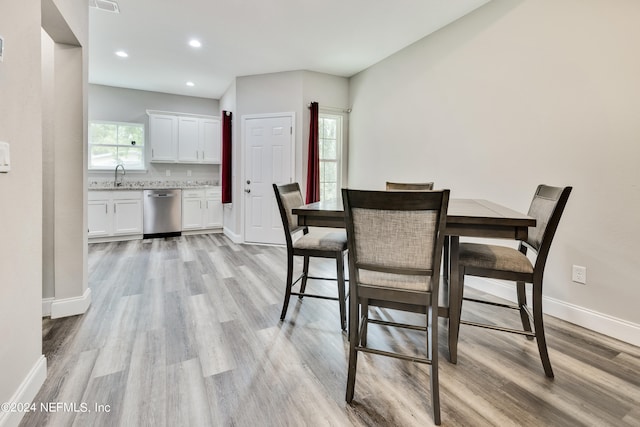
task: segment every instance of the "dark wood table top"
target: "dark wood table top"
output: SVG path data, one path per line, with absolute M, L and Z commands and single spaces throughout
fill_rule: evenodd
M 448 211 L 446 231 L 448 235 L 460 236 L 505 238 L 523 240 L 527 238 L 528 228 L 536 225 L 536 219 L 493 202 L 481 199 L 450 199 Z M 293 214 L 297 215 L 299 225 L 332 227 L 344 228 L 344 212 L 341 198 L 333 200 L 322 201 L 306 205 L 293 209 Z

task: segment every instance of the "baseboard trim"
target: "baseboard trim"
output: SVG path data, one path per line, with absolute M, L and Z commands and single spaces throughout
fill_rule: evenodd
M 222 233 L 222 227 L 214 227 L 212 228 L 200 229 L 188 230 L 184 230 L 180 233 L 183 235 L 192 235 L 213 234 L 217 234 Z
M 87 288 L 82 296 L 63 299 L 55 299 L 51 302 L 50 311 L 50 317 L 53 319 L 78 315 L 85 313 L 91 304 L 91 289 Z
M 544 313 L 588 329 L 625 342 L 640 347 L 640 325 L 586 308 L 550 297 L 544 296 L 543 301 Z M 465 284 L 473 288 L 513 302 L 517 301 L 515 287 L 496 280 L 473 277 L 465 277 Z
M 233 232 L 228 228 L 224 226 L 223 231 L 224 235 L 231 239 L 234 243 L 239 244 L 243 243 L 242 236 Z
M 51 305 L 55 300 L 56 299 L 51 297 L 49 298 L 43 298 L 42 301 L 42 317 L 49 317 L 51 314 Z
M 9 401 L 5 403 L 23 403 L 32 402 L 45 381 L 47 374 L 47 361 L 45 356 L 41 355 Z M 25 413 L 24 411 L 8 412 L 0 411 L 0 427 L 17 427 L 22 419 Z

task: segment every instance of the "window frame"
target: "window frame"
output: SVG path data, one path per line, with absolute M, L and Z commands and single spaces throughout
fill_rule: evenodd
M 342 185 L 343 175 L 343 157 L 344 135 L 344 123 L 345 119 L 343 115 L 333 112 L 327 111 L 323 111 L 320 109 L 318 118 L 319 118 L 318 134 L 319 150 L 319 163 L 320 173 L 322 174 L 323 167 L 323 163 L 336 163 L 336 181 L 335 185 L 336 195 L 339 199 Z M 331 119 L 336 120 L 336 159 L 324 160 L 322 158 L 322 140 L 328 138 L 322 138 L 321 132 L 321 128 L 322 119 Z M 323 185 L 322 176 L 320 178 L 320 200 L 326 200 L 323 196 Z
M 134 146 L 139 149 L 140 147 L 141 157 L 140 167 L 135 167 L 127 166 L 125 170 L 130 171 L 147 172 L 146 145 L 146 128 L 144 123 L 134 122 L 109 121 L 103 120 L 91 120 L 88 122 L 87 161 L 87 169 L 92 172 L 107 171 L 111 171 L 115 167 L 92 167 L 91 156 L 93 146 L 108 147 L 116 147 L 116 155 L 118 148 L 130 147 L 131 146 L 116 144 L 111 144 L 93 143 L 91 139 L 91 126 L 94 124 L 99 124 L 116 125 L 116 136 L 119 126 L 130 126 L 139 127 L 142 131 L 142 137 L 141 144 Z

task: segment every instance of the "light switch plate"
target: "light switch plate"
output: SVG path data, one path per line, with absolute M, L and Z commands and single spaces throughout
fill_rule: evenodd
M 10 171 L 10 155 L 9 144 L 5 142 L 0 142 L 0 172 L 5 172 L 5 173 Z

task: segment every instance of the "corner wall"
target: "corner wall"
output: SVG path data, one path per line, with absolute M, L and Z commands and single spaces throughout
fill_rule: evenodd
M 4 60 L 0 64 L 0 140 L 10 143 L 11 169 L 10 173 L 0 173 L 0 193 L 2 200 L 0 207 L 0 231 L 3 243 L 0 247 L 0 334 L 2 338 L 0 348 L 0 402 L 11 402 L 23 398 L 32 399 L 46 376 L 46 361 L 42 355 L 41 318 L 42 274 L 42 175 L 41 50 L 40 0 L 26 0 L 18 2 L 3 2 L 0 17 L 0 33 L 4 38 L 5 47 Z M 0 425 L 15 425 L 19 419 L 11 413 L 0 411 Z
M 244 198 L 242 179 L 244 152 L 242 141 L 241 119 L 243 115 L 291 112 L 295 112 L 295 133 L 294 137 L 295 151 L 295 170 L 294 179 L 299 182 L 304 193 L 306 186 L 306 173 L 305 168 L 308 150 L 309 128 L 309 115 L 308 104 L 312 101 L 318 101 L 321 106 L 348 108 L 348 78 L 307 71 L 290 71 L 277 73 L 238 77 L 221 99 L 221 109 L 230 110 L 234 113 L 233 132 L 233 204 L 225 206 L 225 232 L 237 241 L 242 239 L 242 205 Z
M 624 0 L 526 0 L 520 1 L 496 0 L 351 78 L 352 109 L 350 130 L 349 177 L 351 187 L 382 188 L 385 180 L 434 180 L 437 187 L 452 189 L 452 197 L 486 198 L 526 212 L 537 183 L 574 186 L 549 257 L 545 277 L 546 307 L 552 314 L 640 345 L 640 313 L 635 306 L 640 297 L 636 267 L 638 255 L 636 243 L 640 238 L 640 143 L 640 57 L 637 53 L 637 42 L 640 38 L 640 3 Z M 571 283 L 571 265 L 587 266 L 587 285 Z

